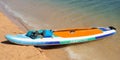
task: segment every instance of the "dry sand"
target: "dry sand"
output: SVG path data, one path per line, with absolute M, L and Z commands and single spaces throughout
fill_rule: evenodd
M 8 34 L 12 34 L 23 33 L 23 31 L 22 31 L 15 25 L 5 16 L 1 13 L 0 14 L 0 60 L 49 60 L 45 55 L 42 49 L 38 48 L 40 49 L 38 49 L 32 46 L 25 46 L 17 45 L 10 43 L 7 41 L 6 40 L 4 37 L 4 35 L 10 33 Z

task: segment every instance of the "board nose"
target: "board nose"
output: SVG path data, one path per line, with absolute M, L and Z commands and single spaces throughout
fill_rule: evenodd
M 109 26 L 110 29 L 112 30 L 112 29 L 116 30 L 116 28 L 112 26 Z

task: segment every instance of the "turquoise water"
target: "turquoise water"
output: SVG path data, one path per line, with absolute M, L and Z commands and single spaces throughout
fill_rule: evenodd
M 115 25 L 110 23 L 111 22 L 120 22 L 120 4 L 120 0 L 88 0 L 34 0 L 14 0 L 10 1 L 6 0 L 1 0 L 1 4 L 4 5 L 6 12 L 8 9 L 8 12 L 24 21 L 26 23 L 33 27 L 35 28 L 33 29 L 38 29 L 43 28 L 41 29 L 47 28 L 54 29 L 67 28 L 76 27 L 80 27 L 97 26 L 102 26 Z M 109 24 L 104 24 L 107 23 Z M 63 23 L 60 23 L 61 22 Z
M 111 26 L 109 25 L 115 26 L 119 31 L 120 15 L 120 0 L 1 0 L 0 3 L 1 10 L 5 12 L 9 13 L 9 16 L 16 17 L 23 21 L 24 23 L 29 24 L 27 25 L 34 27 L 31 29 L 55 29 L 68 28 L 83 27 L 100 26 Z M 75 46 L 67 47 L 66 49 L 70 55 L 71 59 L 80 60 L 81 58 L 85 58 L 86 55 L 81 52 L 82 50 L 83 52 L 88 51 L 80 48 L 89 48 L 91 50 L 92 48 L 94 52 L 95 51 L 97 50 L 94 50 L 94 47 L 88 46 L 90 47 L 86 47 L 89 45 L 81 46 L 83 45 L 73 45 Z M 74 48 L 76 47 L 81 47 L 79 48 Z M 99 49 L 98 51 L 100 51 Z M 88 55 L 90 55 L 89 53 Z M 97 55 L 96 57 L 98 57 Z M 97 60 L 97 58 L 95 59 Z M 82 57 L 79 57 L 80 56 Z

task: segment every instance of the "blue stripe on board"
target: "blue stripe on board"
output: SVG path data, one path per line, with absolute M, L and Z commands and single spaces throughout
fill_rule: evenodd
M 57 45 L 61 43 L 59 41 L 55 41 L 53 42 L 34 42 L 33 45 L 38 45 L 36 46 L 43 45 Z
M 98 28 L 103 31 L 109 31 L 105 28 Z
M 60 44 L 60 42 L 58 41 L 54 41 L 56 42 L 45 42 L 45 44 Z
M 109 36 L 114 34 L 116 33 L 110 33 L 110 34 L 99 36 L 96 37 L 96 39 L 97 39 Z

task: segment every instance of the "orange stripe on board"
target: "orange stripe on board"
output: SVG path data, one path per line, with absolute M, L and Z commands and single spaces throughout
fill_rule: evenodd
M 102 33 L 102 30 L 98 29 L 88 29 L 84 30 L 86 29 L 82 30 L 83 29 L 77 30 L 75 30 L 71 29 L 73 30 L 69 30 L 63 31 L 65 30 L 61 31 L 56 31 L 55 30 L 54 35 L 62 37 L 67 37 L 65 38 L 70 37 L 74 37 L 83 36 L 87 36 L 97 34 Z

